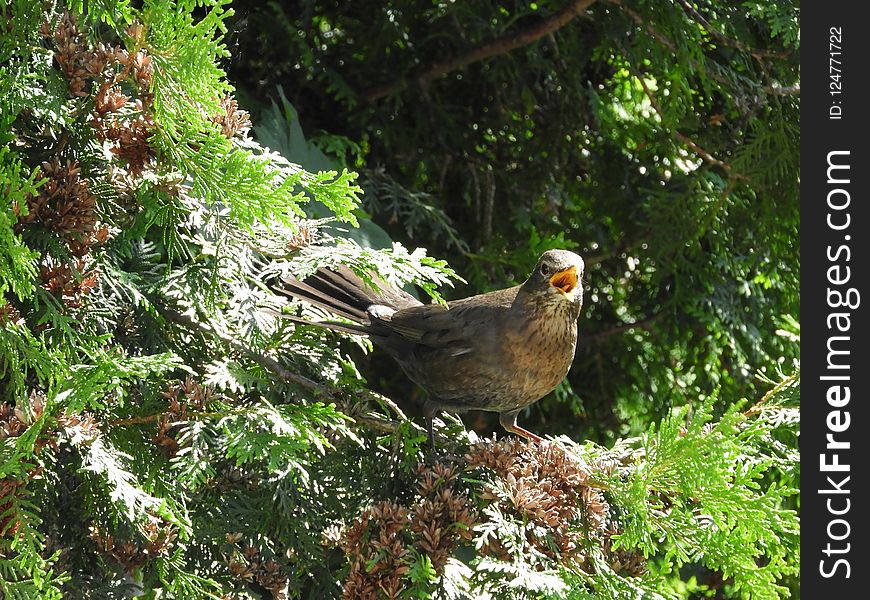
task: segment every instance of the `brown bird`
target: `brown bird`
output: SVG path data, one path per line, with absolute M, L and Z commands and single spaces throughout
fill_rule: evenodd
M 583 260 L 575 253 L 564 250 L 550 250 L 543 254 L 528 279 L 521 285 L 449 302 L 447 307 L 437 304 L 423 304 L 406 292 L 394 289 L 381 280 L 376 291 L 346 266 L 333 270 L 321 269 L 304 282 L 293 280 L 285 281 L 282 293 L 304 300 L 352 321 L 348 323 L 334 321 L 304 322 L 357 335 L 365 335 L 394 358 L 409 378 L 421 386 L 429 395 L 423 406 L 430 442 L 434 448 L 432 419 L 440 411 L 484 410 L 500 413 L 500 423 L 507 430 L 535 441 L 542 439 L 519 426 L 516 421 L 520 411 L 552 391 L 567 374 L 574 357 L 577 335 L 577 321 L 582 305 Z

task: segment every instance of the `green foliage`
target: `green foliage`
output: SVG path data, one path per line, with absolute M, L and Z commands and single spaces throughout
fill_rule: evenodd
M 3 146 L 0 151 L 0 190 L 2 190 L 2 204 L 0 215 L 0 265 L 0 293 L 5 294 L 7 290 L 11 291 L 22 301 L 33 293 L 32 279 L 36 277 L 36 254 L 29 250 L 13 232 L 12 226 L 17 220 L 15 213 L 16 207 L 26 206 L 26 196 L 37 192 L 35 182 L 37 171 L 33 171 L 29 177 L 22 177 L 20 161 L 13 158 L 9 148 Z
M 690 562 L 699 562 L 733 580 L 733 590 L 739 597 L 778 598 L 788 590 L 776 583 L 785 575 L 798 573 L 799 523 L 797 515 L 789 508 L 788 499 L 798 492 L 792 474 L 782 483 L 761 484 L 771 470 L 793 469 L 798 460 L 795 452 L 783 458 L 768 447 L 777 426 L 792 427 L 797 423 L 797 410 L 783 401 L 799 387 L 799 376 L 790 376 L 779 385 L 774 400 L 762 407 L 763 419 L 749 419 L 735 403 L 714 423 L 711 412 L 712 400 L 694 409 L 691 419 L 686 419 L 686 410 L 678 411 L 648 432 L 642 439 L 645 464 L 625 477 L 610 480 L 611 492 L 624 513 L 621 518 L 624 528 L 616 545 L 640 548 L 648 557 L 666 550 L 658 566 L 665 572 Z M 758 566 L 762 555 L 766 564 Z
M 1 8 L 0 51 L 0 594 L 5 598 L 222 598 L 339 597 L 351 580 L 349 536 L 374 506 L 406 508 L 400 544 L 364 557 L 362 578 L 377 575 L 388 553 L 401 550 L 393 576 L 405 597 L 686 598 L 697 591 L 738 598 L 783 598 L 797 573 L 797 401 L 800 376 L 778 370 L 798 356 L 797 155 L 797 5 L 696 6 L 706 25 L 679 3 L 604 3 L 539 42 L 477 62 L 426 85 L 363 101 L 360 90 L 531 25 L 562 6 L 541 3 L 520 8 L 467 3 L 346 7 L 312 0 L 297 15 L 274 4 L 155 0 L 49 4 L 12 0 Z M 583 340 L 570 378 L 527 418 L 563 435 L 549 442 L 570 457 L 559 467 L 591 481 L 588 493 L 551 524 L 532 510 L 515 472 L 465 471 L 465 451 L 497 448 L 450 418 L 437 422 L 448 456 L 425 465 L 424 431 L 404 415 L 415 392 L 369 358 L 370 344 L 273 317 L 282 310 L 319 320 L 324 314 L 273 292 L 274 280 L 343 264 L 369 280 L 441 297 L 521 280 L 542 250 L 572 247 L 588 258 Z M 234 80 L 243 98 L 263 97 L 253 120 L 236 104 Z M 425 484 L 419 478 L 437 467 L 465 474 Z M 544 458 L 548 447 L 515 446 Z M 449 511 L 433 510 L 453 494 Z

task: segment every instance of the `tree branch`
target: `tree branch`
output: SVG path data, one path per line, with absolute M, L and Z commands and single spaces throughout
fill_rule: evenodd
M 415 81 L 422 87 L 444 75 L 473 63 L 506 53 L 539 40 L 564 26 L 587 9 L 596 0 L 573 0 L 560 10 L 532 26 L 476 46 L 461 55 L 442 61 L 437 61 L 425 66 L 408 76 L 364 89 L 359 93 L 366 101 L 372 102 L 403 90 L 408 86 L 409 81 Z
M 197 322 L 185 315 L 169 307 L 158 301 L 151 301 L 160 314 L 169 321 L 182 326 L 190 330 L 195 330 L 218 339 L 229 347 L 246 356 L 265 369 L 274 373 L 284 380 L 309 390 L 317 394 L 331 397 L 336 390 L 315 382 L 303 376 L 288 370 L 272 357 L 254 351 L 244 346 L 228 336 L 221 334 L 205 324 Z
M 320 384 L 285 368 L 274 358 L 257 352 L 218 332 L 206 325 L 198 322 L 152 298 L 152 304 L 165 319 L 192 331 L 196 331 L 216 338 L 232 349 L 243 354 L 257 364 L 276 375 L 283 380 L 308 390 L 316 395 L 333 402 L 337 400 L 336 396 L 348 392 L 339 388 Z M 396 432 L 402 421 L 410 421 L 421 433 L 426 431 L 409 419 L 397 404 L 389 398 L 370 390 L 363 388 L 354 391 L 369 402 L 373 402 L 394 412 L 399 420 L 388 419 L 373 413 L 351 417 L 355 422 L 373 429 L 384 432 Z M 122 425 L 143 424 L 155 421 L 160 417 L 160 414 L 113 420 L 112 425 Z M 221 415 L 217 413 L 196 412 L 189 415 L 196 417 L 207 418 Z

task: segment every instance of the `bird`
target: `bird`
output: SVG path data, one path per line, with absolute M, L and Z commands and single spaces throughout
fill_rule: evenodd
M 303 281 L 285 276 L 275 291 L 321 308 L 345 320 L 311 321 L 287 315 L 292 320 L 351 334 L 365 336 L 394 359 L 407 376 L 427 393 L 422 408 L 431 447 L 435 447 L 433 420 L 440 411 L 459 412 L 477 410 L 497 412 L 503 429 L 538 443 L 542 438 L 517 424 L 518 413 L 551 392 L 566 377 L 573 361 L 578 335 L 577 323 L 583 304 L 584 261 L 577 253 L 562 249 L 552 249 L 542 253 L 529 277 L 522 284 L 449 302 L 424 304 L 406 291 L 392 287 L 382 279 L 373 276 L 374 287 L 345 265 L 321 269 Z

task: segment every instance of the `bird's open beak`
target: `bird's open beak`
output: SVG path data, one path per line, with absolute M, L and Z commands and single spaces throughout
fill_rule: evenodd
M 571 299 L 573 299 L 573 292 L 578 283 L 577 270 L 575 266 L 572 266 L 567 269 L 556 273 L 550 277 L 549 281 L 552 286 L 560 290 Z

